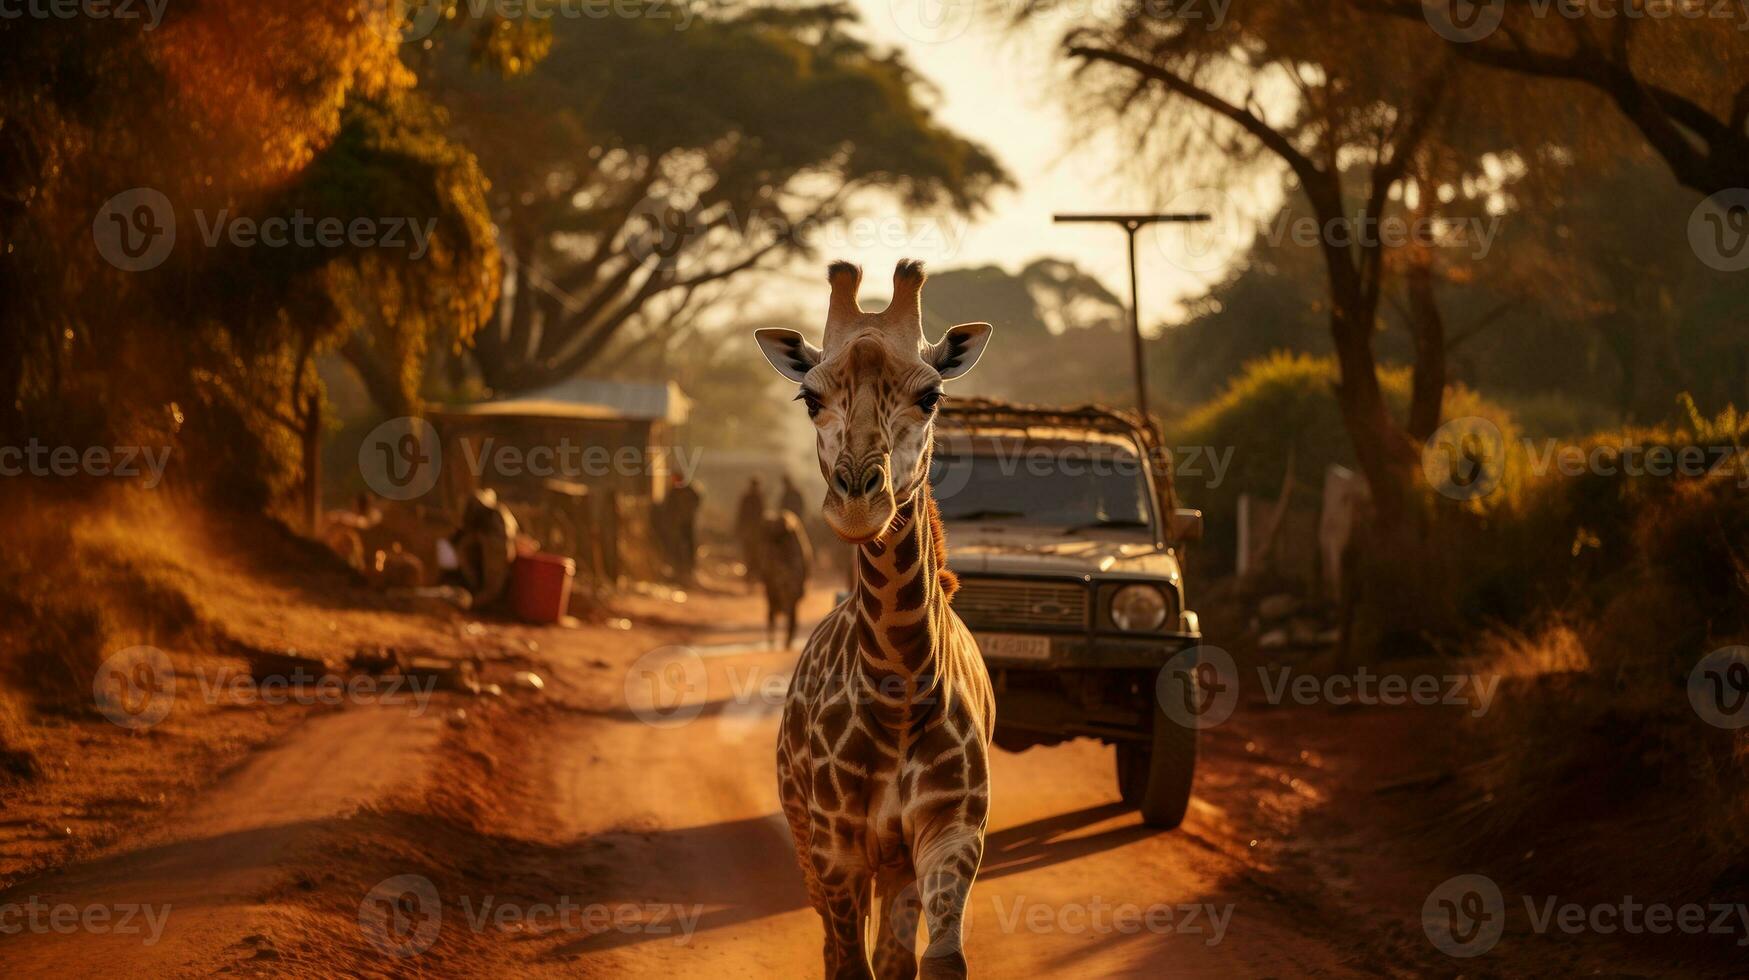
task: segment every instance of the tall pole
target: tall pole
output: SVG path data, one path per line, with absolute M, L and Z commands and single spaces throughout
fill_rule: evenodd
M 1211 219 L 1208 213 L 1154 214 L 1056 214 L 1053 219 L 1056 223 L 1107 223 L 1121 225 L 1127 236 L 1131 305 L 1131 334 L 1137 410 L 1145 424 L 1152 425 L 1149 409 L 1143 341 L 1140 324 L 1139 291 L 1136 251 L 1136 237 L 1142 226 L 1158 223 L 1182 223 L 1205 222 Z
M 1136 238 L 1140 225 L 1134 222 L 1126 222 L 1124 226 L 1127 234 L 1131 304 L 1132 331 L 1131 335 L 1137 410 L 1144 423 L 1149 424 L 1150 418 L 1143 340 L 1140 325 L 1138 280 L 1136 250 Z

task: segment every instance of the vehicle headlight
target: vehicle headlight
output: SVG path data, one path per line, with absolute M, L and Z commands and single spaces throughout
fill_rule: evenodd
M 1158 630 L 1164 623 L 1167 613 L 1167 602 L 1161 591 L 1156 586 L 1141 584 L 1123 586 L 1112 597 L 1110 604 L 1110 617 L 1115 626 L 1123 631 L 1144 632 Z

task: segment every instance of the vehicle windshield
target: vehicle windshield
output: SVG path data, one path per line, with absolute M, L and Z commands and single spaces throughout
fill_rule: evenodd
M 944 521 L 955 523 L 1014 524 L 1059 529 L 1066 533 L 1105 530 L 1152 537 L 1152 514 L 1147 479 L 1137 458 L 1108 446 L 1028 444 L 1022 447 L 984 446 L 938 446 L 932 461 L 930 477 Z

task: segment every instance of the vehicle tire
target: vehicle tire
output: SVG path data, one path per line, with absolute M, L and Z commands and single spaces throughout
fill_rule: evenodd
M 1145 825 L 1164 829 L 1176 828 L 1182 821 L 1191 796 L 1197 751 L 1196 729 L 1182 726 L 1157 707 L 1153 713 L 1153 731 L 1147 740 L 1118 742 L 1116 748 L 1117 773 L 1120 795 L 1125 803 L 1139 808 Z

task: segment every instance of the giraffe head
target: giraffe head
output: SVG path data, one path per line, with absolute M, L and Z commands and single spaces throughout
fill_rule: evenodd
M 840 538 L 856 544 L 876 539 L 921 489 L 927 476 L 935 415 L 944 382 L 965 375 L 977 363 L 992 329 L 989 323 L 967 323 L 950 328 L 938 343 L 928 343 L 922 334 L 921 291 L 926 276 L 921 263 L 903 259 L 895 268 L 892 300 L 883 312 L 863 312 L 857 300 L 861 268 L 840 260 L 829 267 L 830 299 L 822 347 L 815 347 L 794 330 L 772 328 L 755 331 L 762 350 L 778 372 L 801 386 L 796 399 L 803 402 L 815 426 L 818 461 L 827 486 L 823 509 L 826 522 Z

